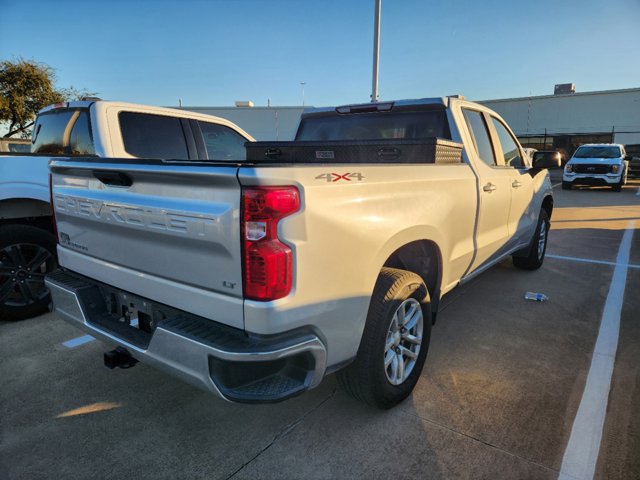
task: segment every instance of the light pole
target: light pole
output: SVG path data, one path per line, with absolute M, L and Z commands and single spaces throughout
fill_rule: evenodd
M 379 59 L 380 31 L 380 22 L 381 0 L 375 0 L 374 32 L 373 61 L 372 89 L 371 102 L 374 103 L 378 101 L 378 81 Z
M 302 106 L 306 105 L 305 104 L 304 95 L 306 82 L 300 82 L 300 83 L 302 90 Z

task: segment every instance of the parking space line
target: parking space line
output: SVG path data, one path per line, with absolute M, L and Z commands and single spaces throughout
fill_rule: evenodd
M 612 266 L 617 266 L 621 264 L 614 262 L 582 258 L 550 254 L 544 255 L 548 258 L 586 263 L 598 264 Z M 640 269 L 640 265 L 634 264 L 624 264 L 625 268 Z
M 552 188 L 554 188 L 562 184 L 562 182 L 558 182 L 560 183 L 552 184 Z
M 575 417 L 570 436 L 564 455 L 558 479 L 563 480 L 577 479 L 582 480 L 593 480 L 601 442 L 619 335 L 621 310 L 623 303 L 630 253 L 635 221 L 630 221 L 621 241 L 609 290 L 605 303 L 598 335 L 595 345 L 583 395 Z
M 95 338 L 89 335 L 85 335 L 63 342 L 63 345 L 68 348 L 74 348 L 83 345 L 92 341 L 96 339 Z

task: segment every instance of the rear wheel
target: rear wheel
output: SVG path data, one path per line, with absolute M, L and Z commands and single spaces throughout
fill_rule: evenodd
M 538 223 L 527 256 L 513 256 L 513 262 L 516 267 L 521 269 L 534 270 L 539 268 L 543 263 L 546 250 L 548 235 L 550 224 L 549 218 L 547 212 L 542 208 L 539 215 Z
M 51 298 L 44 284 L 44 275 L 56 267 L 55 249 L 56 245 L 54 236 L 48 231 L 28 225 L 16 225 L 0 225 L 0 320 L 18 320 L 32 317 L 46 311 Z
M 410 394 L 418 380 L 424 365 L 428 350 L 432 325 L 429 293 L 422 279 L 414 273 L 397 269 L 383 268 L 376 283 L 370 306 L 364 331 L 355 361 L 344 369 L 338 372 L 338 381 L 347 392 L 357 399 L 376 407 L 386 409 L 391 408 L 403 400 Z

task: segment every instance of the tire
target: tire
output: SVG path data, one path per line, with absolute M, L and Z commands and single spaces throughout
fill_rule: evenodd
M 565 190 L 571 190 L 572 188 L 572 184 L 569 182 L 564 182 L 563 180 L 562 185 L 562 189 Z
M 621 176 L 620 181 L 619 183 L 612 186 L 612 189 L 616 192 L 620 192 L 622 191 L 622 187 L 626 184 L 627 178 L 627 171 L 625 168 L 625 170 Z
M 355 398 L 368 404 L 383 409 L 388 409 L 398 404 L 410 394 L 419 379 L 427 355 L 431 333 L 431 313 L 429 292 L 422 279 L 414 273 L 397 269 L 383 268 L 377 280 L 372 297 L 362 338 L 355 361 L 337 373 L 338 382 L 345 391 Z M 399 323 L 410 327 L 398 329 Z
M 51 233 L 43 229 L 28 225 L 15 224 L 0 226 L 0 320 L 20 320 L 33 317 L 47 311 L 50 300 L 50 296 L 44 284 L 44 275 L 57 267 L 56 254 L 56 240 Z
M 538 223 L 527 256 L 513 256 L 513 263 L 517 268 L 529 270 L 535 270 L 541 267 L 543 263 L 546 250 L 550 223 L 548 215 L 544 209 L 541 209 L 539 216 Z

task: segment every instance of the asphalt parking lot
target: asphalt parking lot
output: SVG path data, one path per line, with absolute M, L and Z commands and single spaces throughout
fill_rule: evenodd
M 536 272 L 520 272 L 508 260 L 445 297 L 423 375 L 412 396 L 394 410 L 377 411 L 353 400 L 337 388 L 334 376 L 327 377 L 318 388 L 285 403 L 258 406 L 229 404 L 142 364 L 132 369 L 110 371 L 102 366 L 102 353 L 110 348 L 96 341 L 69 348 L 62 343 L 84 334 L 50 314 L 22 322 L 0 322 L 0 473 L 7 479 L 143 478 L 152 479 L 205 478 L 428 478 L 555 479 L 565 473 L 563 462 L 570 443 L 581 440 L 572 433 L 587 381 L 603 312 L 617 268 L 619 248 L 629 229 L 640 229 L 640 181 L 630 181 L 621 194 L 600 188 L 562 191 L 554 174 L 555 207 L 545 265 Z M 618 343 L 595 475 L 599 479 L 640 479 L 640 295 L 640 232 L 631 239 Z M 524 300 L 525 291 L 544 292 L 550 300 L 542 303 Z

